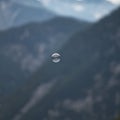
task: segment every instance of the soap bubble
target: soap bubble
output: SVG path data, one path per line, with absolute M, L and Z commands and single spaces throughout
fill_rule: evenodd
M 54 53 L 54 55 L 53 53 L 51 57 L 53 62 L 56 63 L 60 62 L 61 61 L 61 57 L 60 59 L 61 55 L 58 53 Z

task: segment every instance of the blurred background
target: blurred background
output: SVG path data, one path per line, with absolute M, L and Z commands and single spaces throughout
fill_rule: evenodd
M 120 6 L 120 0 L 19 0 L 0 0 L 0 120 L 119 120 L 120 118 Z M 57 63 L 54 63 L 54 53 L 58 53 L 59 59 Z

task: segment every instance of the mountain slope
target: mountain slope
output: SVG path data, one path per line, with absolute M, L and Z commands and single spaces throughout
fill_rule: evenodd
M 34 58 L 39 59 L 39 63 L 40 65 L 42 58 L 39 57 L 42 56 L 43 56 L 49 53 L 51 53 L 51 49 L 54 53 L 54 50 L 58 49 L 62 44 L 66 42 L 69 37 L 77 31 L 80 30 L 82 31 L 88 27 L 89 23 L 81 21 L 77 21 L 71 18 L 57 17 L 58 18 L 53 18 L 52 20 L 42 23 L 36 23 L 30 24 L 20 27 L 12 29 L 8 29 L 10 30 L 0 32 L 1 46 L 1 54 L 3 54 L 9 57 L 13 60 L 16 61 L 20 61 L 21 66 L 24 61 L 24 59 L 26 59 L 30 57 L 31 59 Z M 26 68 L 29 72 L 32 68 L 34 71 L 34 67 L 35 67 L 39 66 L 34 66 L 34 62 L 33 64 L 33 66 L 31 62 L 31 68 L 30 65 L 25 65 Z
M 86 29 L 87 26 L 89 26 L 89 23 L 81 21 L 77 21 L 71 18 L 57 17 L 43 23 L 34 23 L 28 24 L 24 26 L 19 27 L 3 31 L 0 32 L 0 69 L 1 67 L 0 72 L 1 72 L 0 77 L 0 85 L 2 86 L 0 89 L 1 93 L 1 98 L 2 100 L 2 95 L 9 95 L 9 92 L 14 91 L 22 84 L 27 80 L 25 79 L 38 69 L 36 68 L 40 67 L 49 55 L 54 52 L 64 44 L 70 36 L 72 36 L 76 31 Z

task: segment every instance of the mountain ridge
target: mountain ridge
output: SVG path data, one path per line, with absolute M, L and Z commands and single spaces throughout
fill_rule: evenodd
M 1 9 L 0 15 L 1 13 L 0 18 L 1 18 L 0 25 L 0 29 L 2 30 L 10 28 L 17 26 L 24 25 L 31 22 L 37 22 L 37 21 L 39 22 L 46 21 L 50 19 L 54 16 L 55 18 L 55 14 L 49 11 L 43 7 L 38 8 L 27 6 L 23 4 L 19 4 L 12 1 L 0 1 L 0 7 L 1 5 L 0 9 Z M 32 14 L 32 18 L 31 16 Z M 9 16 L 9 20 L 8 18 Z

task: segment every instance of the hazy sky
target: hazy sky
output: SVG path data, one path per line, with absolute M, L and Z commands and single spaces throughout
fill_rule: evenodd
M 108 14 L 113 10 L 120 5 L 120 0 L 19 0 L 25 4 L 31 5 L 35 7 L 39 7 L 43 6 L 48 9 L 52 11 L 57 13 L 58 14 L 66 16 L 71 16 L 76 18 L 83 19 L 90 21 L 94 21 L 98 20 L 107 14 Z

